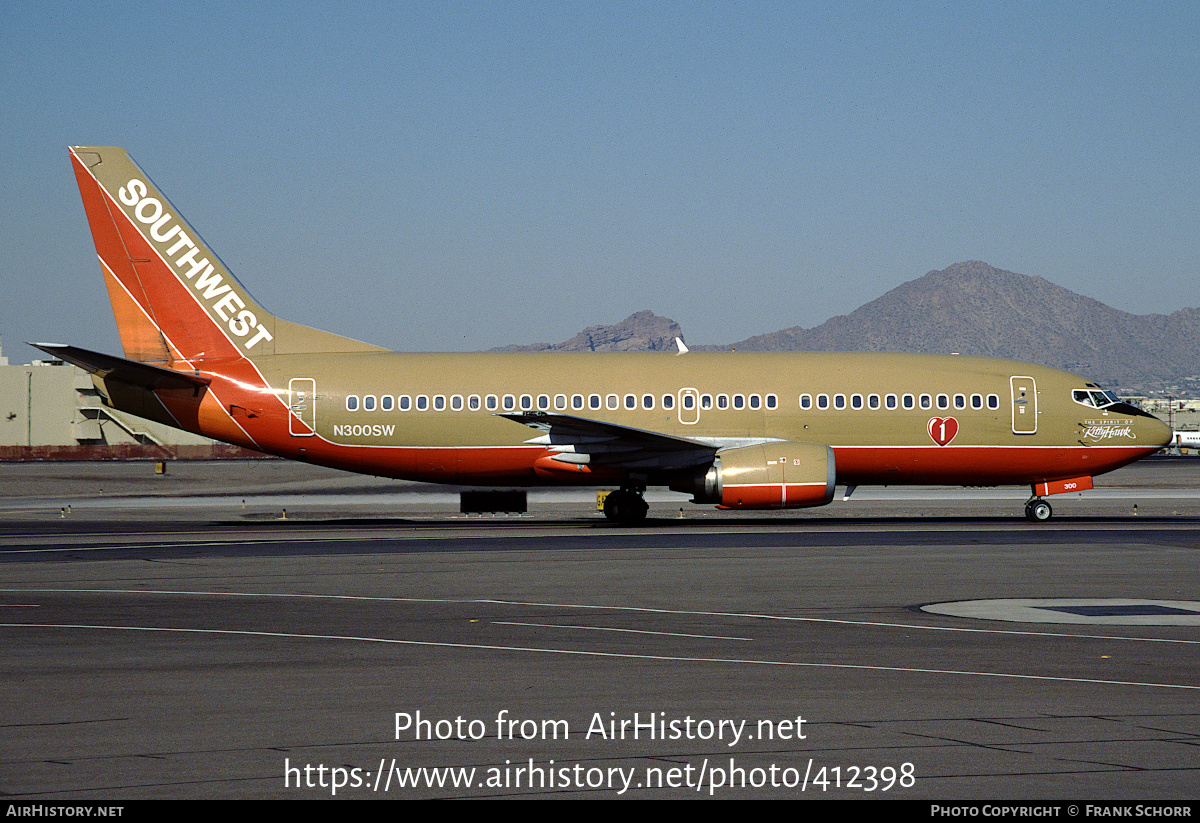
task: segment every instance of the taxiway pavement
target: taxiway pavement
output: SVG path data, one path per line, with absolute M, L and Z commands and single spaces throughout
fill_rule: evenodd
M 771 516 L 717 513 L 674 500 L 654 500 L 649 523 L 637 529 L 611 528 L 595 510 L 592 492 L 532 503 L 527 517 L 466 518 L 436 497 L 397 503 L 395 485 L 279 463 L 171 465 L 165 478 L 138 464 L 0 466 L 0 636 L 4 645 L 0 697 L 5 710 L 0 788 L 10 799 L 115 801 L 141 798 L 670 797 L 1195 800 L 1200 759 L 1200 614 L 1200 503 L 1194 494 L 1200 461 L 1152 461 L 1117 472 L 1095 493 L 1056 502 L 1056 518 L 1044 525 L 1024 521 L 1020 493 L 923 490 L 913 497 L 856 495 L 827 509 Z M 1008 600 L 1044 620 L 1009 620 L 1001 607 L 943 614 L 923 605 Z

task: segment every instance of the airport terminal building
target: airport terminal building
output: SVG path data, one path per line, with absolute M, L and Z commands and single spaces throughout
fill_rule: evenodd
M 240 457 L 257 457 L 262 455 L 127 414 L 104 406 L 89 374 L 81 369 L 58 360 L 36 360 L 28 365 L 10 365 L 0 351 L 0 460 L 47 459 L 154 459 Z

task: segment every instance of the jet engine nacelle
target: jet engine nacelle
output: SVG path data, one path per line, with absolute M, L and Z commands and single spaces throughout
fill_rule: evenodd
M 826 505 L 833 499 L 836 475 L 834 453 L 827 445 L 813 443 L 783 441 L 725 450 L 718 453 L 711 467 L 702 475 L 696 474 L 687 485 L 672 485 L 672 489 L 693 493 L 695 503 L 716 503 L 720 508 L 737 509 L 798 508 Z

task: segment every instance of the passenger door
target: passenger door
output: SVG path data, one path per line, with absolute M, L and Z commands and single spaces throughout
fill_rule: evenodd
M 295 437 L 313 436 L 316 432 L 315 409 L 315 378 L 294 378 L 289 381 L 289 404 L 291 412 L 289 416 L 289 433 Z
M 1012 412 L 1012 430 L 1014 434 L 1035 434 L 1037 430 L 1037 394 L 1035 381 L 1032 377 L 1024 376 L 1011 376 L 1010 381 Z
M 700 413 L 699 396 L 698 390 L 693 388 L 683 388 L 678 391 L 678 419 L 681 424 L 691 425 L 698 422 Z

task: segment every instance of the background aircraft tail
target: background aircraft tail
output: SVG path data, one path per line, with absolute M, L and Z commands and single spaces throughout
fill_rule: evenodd
M 71 147 L 72 161 L 127 359 L 169 366 L 207 359 L 248 358 L 290 353 L 383 351 L 378 347 L 276 318 L 256 302 L 123 149 L 114 147 Z

